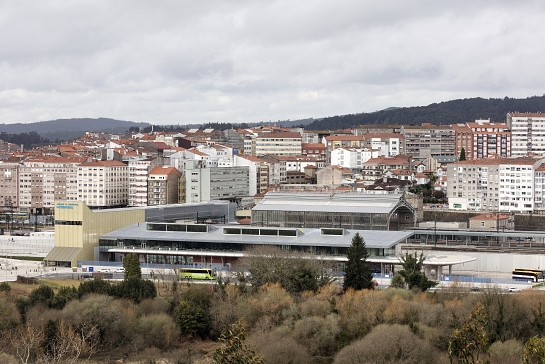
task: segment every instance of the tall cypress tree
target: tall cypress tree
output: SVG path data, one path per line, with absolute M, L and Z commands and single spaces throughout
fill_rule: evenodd
M 131 278 L 136 278 L 141 279 L 141 273 L 140 262 L 138 257 L 137 254 L 132 253 L 125 256 L 123 263 L 124 269 L 125 267 L 124 279 L 127 280 Z
M 347 253 L 348 263 L 347 261 L 343 288 L 346 290 L 351 288 L 355 290 L 368 289 L 373 289 L 373 279 L 367 258 L 370 256 L 366 247 L 364 239 L 357 232 L 353 238 Z
M 465 161 L 466 159 L 466 155 L 465 148 L 462 148 L 460 152 L 459 161 Z

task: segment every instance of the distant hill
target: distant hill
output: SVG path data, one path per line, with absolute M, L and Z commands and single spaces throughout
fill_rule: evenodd
M 8 134 L 12 134 L 29 133 L 33 131 L 37 132 L 41 137 L 49 139 L 52 141 L 57 140 L 70 140 L 78 137 L 89 131 L 98 132 L 119 133 L 123 133 L 132 127 L 147 127 L 149 123 L 124 121 L 107 118 L 100 118 L 96 119 L 88 118 L 75 118 L 73 119 L 61 119 L 37 122 L 25 124 L 21 123 L 11 124 L 0 124 L 0 133 L 4 132 Z
M 370 113 L 353 114 L 329 117 L 315 120 L 305 127 L 310 130 L 325 130 L 341 129 L 373 124 L 386 124 L 419 125 L 423 123 L 430 123 L 440 125 L 462 123 L 473 121 L 477 119 L 490 119 L 495 122 L 505 122 L 507 112 L 545 112 L 545 95 L 543 96 L 535 96 L 523 99 L 506 98 L 500 99 L 490 99 L 476 98 L 453 100 L 420 107 L 392 108 Z

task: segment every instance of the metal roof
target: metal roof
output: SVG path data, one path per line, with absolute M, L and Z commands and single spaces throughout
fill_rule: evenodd
M 46 261 L 57 261 L 68 262 L 72 261 L 81 250 L 81 248 L 73 247 L 54 247 L 44 259 Z
M 168 241 L 186 241 L 208 243 L 224 243 L 266 245 L 285 245 L 319 247 L 349 247 L 355 234 L 359 233 L 364 239 L 367 248 L 391 248 L 413 235 L 413 231 L 389 231 L 367 230 L 345 230 L 345 235 L 322 235 L 322 229 L 294 229 L 262 227 L 251 227 L 239 225 L 211 225 L 215 228 L 207 232 L 188 232 L 158 231 L 146 230 L 146 224 L 136 224 L 102 235 L 100 239 L 116 240 L 121 239 Z M 283 236 L 236 234 L 224 234 L 223 228 L 231 228 L 267 230 L 298 230 L 298 236 Z
M 364 213 L 369 213 L 386 214 L 392 212 L 400 202 L 402 198 L 401 194 L 376 195 L 370 194 L 339 193 L 267 193 L 264 198 L 251 211 L 274 211 L 335 212 Z

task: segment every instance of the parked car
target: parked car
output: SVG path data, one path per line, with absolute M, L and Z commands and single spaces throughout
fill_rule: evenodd
M 113 272 L 118 273 L 123 273 L 125 272 L 125 268 L 123 267 L 119 267 L 121 268 L 118 268 Z
M 515 287 L 510 287 L 509 289 L 508 287 L 508 292 L 516 292 L 520 291 L 520 289 Z
M 102 268 L 98 271 L 102 273 L 106 273 L 110 272 L 110 269 L 106 268 Z

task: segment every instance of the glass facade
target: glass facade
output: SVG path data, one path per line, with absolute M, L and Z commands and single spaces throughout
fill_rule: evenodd
M 252 211 L 252 225 L 258 226 L 295 227 L 302 228 L 340 228 L 362 230 L 389 230 L 388 219 L 388 214 L 357 213 L 339 212 L 294 211 L 287 211 L 269 210 L 267 211 L 259 210 L 257 211 Z

